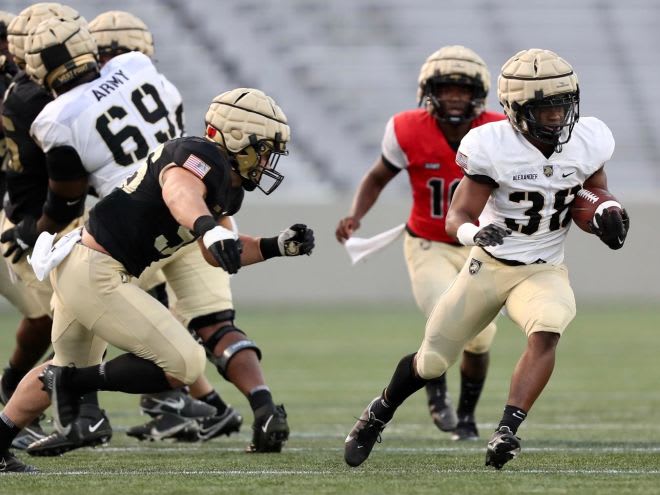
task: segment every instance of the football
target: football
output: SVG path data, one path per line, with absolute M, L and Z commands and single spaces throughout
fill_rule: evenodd
M 609 191 L 599 188 L 582 189 L 578 192 L 574 201 L 571 206 L 571 215 L 573 220 L 578 227 L 585 232 L 592 233 L 587 222 L 593 221 L 595 214 L 609 208 L 622 208 L 620 204 L 617 200 Z

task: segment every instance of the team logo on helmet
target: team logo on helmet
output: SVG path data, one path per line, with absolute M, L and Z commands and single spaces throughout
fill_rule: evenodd
M 571 65 L 552 51 L 539 49 L 531 49 L 518 52 L 503 65 L 498 81 L 498 98 L 512 126 L 521 133 L 526 134 L 541 142 L 554 145 L 557 152 L 561 151 L 563 145 L 569 141 L 573 128 L 579 118 L 579 90 L 578 79 Z M 542 124 L 537 121 L 538 110 L 545 107 L 562 107 L 564 112 L 562 123 L 552 125 Z
M 206 137 L 221 145 L 229 154 L 234 168 L 242 177 L 244 189 L 250 190 L 259 187 L 265 194 L 269 194 L 277 188 L 284 177 L 275 170 L 280 157 L 288 154 L 286 145 L 290 138 L 290 131 L 285 114 L 272 98 L 259 90 L 250 88 L 239 88 L 224 93 L 214 98 L 206 114 Z
M 482 58 L 470 49 L 459 45 L 444 47 L 430 55 L 422 66 L 419 75 L 417 96 L 419 105 L 425 103 L 439 120 L 455 124 L 472 120 L 484 111 L 486 98 L 490 87 L 490 74 L 485 63 Z M 462 116 L 448 115 L 436 94 L 440 86 L 449 84 L 467 86 L 473 89 L 472 99 Z
M 138 51 L 152 58 L 154 51 L 153 37 L 146 24 L 138 17 L 128 12 L 115 10 L 100 14 L 89 23 L 89 29 L 97 42 L 99 54 L 112 56 L 131 51 Z
M 96 43 L 85 25 L 71 19 L 59 17 L 52 17 L 39 24 L 28 36 L 26 42 L 26 71 L 28 75 L 40 84 L 57 93 L 64 85 L 81 76 L 94 71 L 98 72 Z
M 30 31 L 37 27 L 41 22 L 52 17 L 63 17 L 75 20 L 82 24 L 86 25 L 86 20 L 73 8 L 54 2 L 42 2 L 31 5 L 19 13 L 10 23 L 7 28 L 8 49 L 13 56 L 16 63 L 23 68 L 25 67 L 25 46 L 27 37 Z

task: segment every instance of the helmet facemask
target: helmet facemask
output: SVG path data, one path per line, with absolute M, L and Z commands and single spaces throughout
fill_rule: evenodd
M 519 114 L 522 120 L 521 127 L 533 138 L 542 143 L 553 145 L 556 152 L 561 152 L 563 144 L 566 144 L 570 140 L 573 129 L 579 118 L 579 90 L 578 92 L 561 94 L 530 101 L 523 106 Z M 551 108 L 561 108 L 563 111 L 563 117 L 559 123 L 543 123 L 539 121 L 539 113 L 545 109 Z
M 437 76 L 427 80 L 423 90 L 424 99 L 426 100 L 426 105 L 430 105 L 435 118 L 440 122 L 456 125 L 471 121 L 484 111 L 485 106 L 486 92 L 481 81 L 469 76 L 457 74 Z M 466 104 L 464 113 L 460 115 L 451 114 L 442 100 L 438 95 L 440 88 L 450 85 L 460 86 L 469 88 L 472 93 L 471 100 Z
M 267 195 L 273 192 L 280 184 L 285 176 L 276 171 L 277 165 L 281 156 L 287 156 L 289 151 L 285 149 L 285 143 L 281 141 L 280 133 L 276 133 L 275 140 L 258 140 L 256 135 L 250 135 L 250 145 L 239 152 L 234 156 L 237 171 L 243 180 L 243 187 L 247 190 L 253 190 L 258 188 Z
M 252 191 L 258 188 L 267 195 L 273 192 L 280 184 L 285 177 L 275 170 L 281 156 L 287 156 L 286 144 L 281 138 L 281 134 L 277 132 L 274 140 L 263 139 L 259 140 L 255 134 L 249 136 L 250 145 L 235 153 L 229 152 L 228 154 L 233 170 L 241 176 L 243 188 L 248 191 Z M 223 134 L 209 124 L 206 131 L 206 136 L 218 144 L 227 152 L 227 147 L 225 143 Z

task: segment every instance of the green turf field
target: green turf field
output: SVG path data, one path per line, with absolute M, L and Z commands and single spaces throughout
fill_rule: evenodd
M 210 365 L 206 370 L 225 397 L 247 417 L 241 434 L 203 444 L 141 443 L 124 435 L 125 429 L 144 420 L 138 413 L 137 398 L 120 394 L 103 394 L 101 398 L 116 432 L 109 446 L 77 451 L 58 458 L 27 458 L 43 472 L 39 475 L 0 475 L 0 495 L 152 494 L 287 493 L 299 494 L 352 493 L 455 493 L 638 494 L 660 493 L 660 365 L 657 360 L 660 326 L 660 308 L 578 308 L 578 316 L 563 337 L 553 378 L 518 433 L 524 441 L 522 455 L 499 472 L 483 467 L 485 443 L 498 420 L 505 402 L 510 374 L 524 343 L 523 334 L 503 317 L 492 354 L 491 369 L 478 412 L 482 441 L 458 445 L 433 427 L 421 392 L 403 406 L 366 463 L 355 470 L 343 465 L 343 439 L 367 402 L 383 389 L 401 355 L 415 351 L 423 331 L 423 319 L 413 307 L 288 309 L 275 310 L 240 308 L 238 324 L 258 342 L 264 352 L 263 366 L 277 402 L 286 404 L 292 433 L 285 451 L 279 455 L 248 455 L 241 452 L 249 439 L 251 416 L 246 400 L 225 382 L 221 382 Z M 0 315 L 0 364 L 4 366 L 12 346 L 16 315 Z M 450 370 L 450 391 L 457 397 L 457 369 Z

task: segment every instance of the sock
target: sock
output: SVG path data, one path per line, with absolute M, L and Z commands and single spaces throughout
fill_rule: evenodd
M 4 411 L 0 413 L 0 454 L 7 452 L 11 445 L 14 439 L 22 429 L 18 427 L 5 415 Z
M 383 413 L 389 412 L 390 417 L 387 421 L 393 416 L 395 410 L 411 395 L 425 386 L 428 381 L 417 376 L 413 369 L 413 362 L 415 354 L 411 354 L 402 358 L 398 364 L 389 384 L 383 392 L 383 398 L 386 404 L 390 409 L 383 407 Z M 374 412 L 380 420 L 385 420 L 379 416 L 374 410 Z
M 88 393 L 81 396 L 80 401 L 81 404 L 87 404 L 93 406 L 99 407 L 98 395 L 97 391 L 93 391 Z
M 24 370 L 16 368 L 9 362 L 9 366 L 4 369 L 1 380 L 3 389 L 11 394 L 13 394 L 19 383 L 29 370 L 30 369 Z
M 274 404 L 271 393 L 267 386 L 263 386 L 259 387 L 255 387 L 249 394 L 248 399 L 251 409 L 255 412 L 255 417 L 257 409 L 264 408 L 264 412 L 266 410 L 265 406 L 274 409 Z
M 223 401 L 217 392 L 214 390 L 208 394 L 198 399 L 210 405 L 215 407 L 217 410 L 217 414 L 220 415 L 224 413 L 228 408 L 227 404 Z
M 447 390 L 446 379 L 446 373 L 437 378 L 430 380 L 426 383 L 426 391 L 429 404 L 437 402 L 444 402 L 446 399 Z
M 133 354 L 124 354 L 105 363 L 99 365 L 83 368 L 70 368 L 71 373 L 67 380 L 67 384 L 74 390 L 81 394 L 99 390 L 118 391 L 137 394 L 161 392 L 172 388 L 166 378 L 164 371 L 154 363 Z M 139 380 L 134 379 L 139 376 Z
M 498 426 L 498 430 L 502 426 L 508 426 L 514 435 L 516 433 L 519 427 L 526 417 L 527 416 L 527 412 L 515 406 L 510 405 L 506 405 L 504 411 L 502 418 Z
M 470 416 L 473 416 L 476 406 L 481 394 L 486 379 L 478 380 L 472 380 L 462 373 L 461 374 L 461 389 L 459 401 L 457 409 L 457 414 L 459 418 L 459 422 L 463 418 Z

